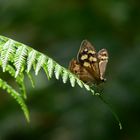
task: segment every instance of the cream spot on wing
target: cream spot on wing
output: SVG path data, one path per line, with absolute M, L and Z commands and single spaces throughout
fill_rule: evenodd
M 81 60 L 84 60 L 88 58 L 88 55 L 82 55 L 81 58 Z
M 104 55 L 108 54 L 104 51 L 104 52 L 101 53 Z
M 90 56 L 89 61 L 94 62 L 98 61 L 97 60 L 97 58 Z
M 101 56 L 102 61 L 103 60 L 107 60 L 109 58 L 106 56 Z
M 84 50 L 86 53 L 88 51 L 86 47 Z
M 89 49 L 88 54 L 96 54 L 96 52 L 92 50 L 90 50 Z
M 85 61 L 83 65 L 86 67 L 90 67 L 90 63 L 86 62 Z

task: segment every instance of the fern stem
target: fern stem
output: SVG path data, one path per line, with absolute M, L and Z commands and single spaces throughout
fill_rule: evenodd
M 30 81 L 33 88 L 35 87 L 35 85 L 32 75 L 28 72 L 26 71 L 28 77 Z
M 117 114 L 115 114 L 117 113 L 113 111 L 115 110 L 113 110 L 111 105 L 100 95 L 99 96 L 98 95 L 99 99 L 107 105 L 115 118 L 118 123 L 120 130 L 122 130 L 122 124 Z

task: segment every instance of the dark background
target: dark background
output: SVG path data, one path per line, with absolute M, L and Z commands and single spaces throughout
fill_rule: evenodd
M 28 95 L 27 104 L 30 110 L 31 116 L 31 120 L 30 124 L 27 123 L 19 106 L 8 94 L 1 90 L 0 99 L 0 140 L 13 140 L 18 139 L 23 140 L 27 139 L 48 140 L 121 140 L 140 140 L 140 57 L 140 2 L 135 0 L 99 0 L 101 1 L 93 0 L 22 0 L 0 0 L 0 34 L 8 37 L 28 45 L 48 55 L 62 65 L 67 67 L 70 60 L 75 57 L 81 42 L 83 39 L 87 39 L 93 43 L 97 49 L 106 48 L 109 53 L 109 61 L 106 74 L 107 82 L 105 86 L 104 98 L 111 104 L 121 119 L 123 126 L 123 130 L 120 131 L 118 125 L 110 111 L 106 105 L 96 97 L 92 96 L 86 91 L 78 87 L 72 88 L 69 83 L 64 85 L 61 80 L 58 81 L 53 78 L 49 81 L 42 70 L 37 77 L 34 76 L 36 87 L 33 89 L 30 84 L 28 79 L 26 78 L 25 82 L 27 86 L 27 91 Z M 14 81 L 12 78 L 11 83 Z

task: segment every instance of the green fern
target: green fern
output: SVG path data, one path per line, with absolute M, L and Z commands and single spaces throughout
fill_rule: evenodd
M 16 69 L 15 77 L 17 77 L 20 72 L 22 72 L 23 69 L 24 71 L 25 61 L 26 58 L 25 58 L 27 54 L 27 49 L 25 45 L 22 45 L 18 47 L 15 54 L 14 59 L 14 65 Z
M 37 58 L 37 62 L 35 70 L 35 75 L 38 75 L 39 70 L 45 65 L 47 59 L 45 55 L 42 54 Z
M 14 42 L 12 40 L 8 40 L 3 46 L 2 53 L 1 51 L 1 56 L 2 64 L 3 72 L 5 72 L 6 66 L 9 60 L 10 59 L 12 59 L 10 57 L 12 56 L 15 50 L 16 49 L 12 46 Z
M 0 78 L 0 88 L 2 88 L 2 89 L 7 91 L 7 93 L 8 93 L 18 102 L 21 107 L 21 108 L 23 111 L 28 122 L 29 122 L 30 118 L 29 120 L 29 112 L 27 107 L 21 95 L 16 91 L 9 85 L 3 80 Z
M 29 73 L 31 69 L 33 64 L 35 63 L 36 57 L 37 52 L 35 50 L 31 50 L 28 55 L 27 62 L 27 72 Z
M 3 36 L 0 36 L 0 65 L 2 68 L 4 73 L 6 70 L 13 77 L 14 77 L 16 81 L 19 86 L 20 91 L 18 92 L 14 90 L 11 86 L 1 79 L 0 80 L 0 87 L 5 90 L 12 96 L 13 96 L 20 105 L 25 115 L 27 120 L 29 121 L 29 113 L 24 101 L 26 98 L 26 93 L 24 83 L 24 76 L 26 72 L 28 76 L 33 86 L 34 86 L 34 84 L 32 78 L 30 74 L 31 69 L 33 68 L 35 72 L 35 75 L 38 75 L 39 71 L 42 69 L 44 70 L 48 78 L 48 79 L 52 78 L 53 73 L 55 75 L 56 79 L 60 79 L 61 76 L 63 83 L 67 83 L 69 80 L 72 87 L 75 87 L 76 84 L 82 88 L 84 88 L 88 91 L 93 95 L 100 95 L 99 93 L 95 93 L 94 90 L 82 81 L 75 75 L 65 68 L 60 65 L 55 61 L 46 55 L 43 54 L 37 51 L 30 47 L 18 42 Z M 121 122 L 118 119 L 119 123 Z

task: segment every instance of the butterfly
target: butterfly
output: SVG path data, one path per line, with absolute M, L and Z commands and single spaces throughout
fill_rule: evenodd
M 69 64 L 69 70 L 73 73 L 81 80 L 85 83 L 89 85 L 90 85 L 96 84 L 97 85 L 107 80 L 104 77 L 104 73 L 105 75 L 106 68 L 108 61 L 108 53 L 106 49 L 102 49 L 98 52 L 97 53 L 95 49 L 89 41 L 85 40 L 83 40 L 80 47 L 79 51 L 77 55 L 77 59 L 72 59 Z

